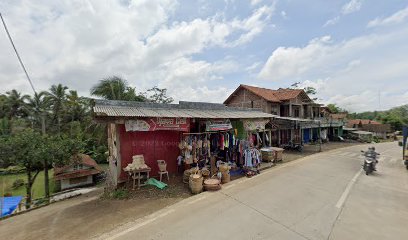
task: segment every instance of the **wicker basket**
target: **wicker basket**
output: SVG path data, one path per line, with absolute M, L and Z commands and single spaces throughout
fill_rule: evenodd
M 230 176 L 229 171 L 225 172 L 222 172 L 222 180 L 221 178 L 222 183 L 226 183 L 230 182 L 231 178 L 230 180 Z
M 212 179 L 208 179 L 204 181 L 204 189 L 208 191 L 216 191 L 221 189 L 220 179 L 219 181 L 219 179 L 211 178 Z
M 197 174 L 194 174 L 190 175 L 189 185 L 190 189 L 193 194 L 197 194 L 201 192 L 202 192 L 203 188 L 203 177 L 201 175 Z
M 220 172 L 225 172 L 230 170 L 231 168 L 228 164 L 224 163 L 225 164 L 220 164 L 219 167 Z
M 201 170 L 202 175 L 205 179 L 209 178 L 210 174 L 210 171 L 208 169 L 204 168 Z

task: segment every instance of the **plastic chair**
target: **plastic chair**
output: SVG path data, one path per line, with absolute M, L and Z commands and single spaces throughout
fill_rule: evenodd
M 169 175 L 167 169 L 164 170 L 166 171 L 161 171 L 160 169 L 160 165 L 165 165 L 167 166 L 166 162 L 163 160 L 157 160 L 157 162 L 159 166 L 159 170 L 158 174 L 160 175 L 160 181 L 162 181 L 162 177 L 163 175 L 167 175 L 167 178 L 169 182 Z

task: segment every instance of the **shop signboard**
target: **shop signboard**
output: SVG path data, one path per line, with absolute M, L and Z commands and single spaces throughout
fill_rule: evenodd
M 148 118 L 144 119 L 130 120 L 125 121 L 125 125 L 126 131 L 153 131 L 164 130 L 185 131 L 189 131 L 190 125 L 189 119 L 185 118 Z
M 230 121 L 228 119 L 226 120 L 215 120 L 207 121 L 206 124 L 206 131 L 220 131 L 232 129 L 232 125 Z
M 270 120 L 244 120 L 243 122 L 245 130 L 249 131 L 260 130 L 265 130 L 265 127 L 266 123 Z

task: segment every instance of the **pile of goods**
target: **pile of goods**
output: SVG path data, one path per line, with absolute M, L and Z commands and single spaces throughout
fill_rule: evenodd
M 133 162 L 127 165 L 124 169 L 124 171 L 132 171 L 141 169 L 145 169 L 149 168 L 145 163 L 143 155 L 136 155 L 132 157 L 133 161 Z

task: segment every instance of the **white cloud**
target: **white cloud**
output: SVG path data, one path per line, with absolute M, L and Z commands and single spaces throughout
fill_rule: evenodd
M 373 20 L 368 23 L 367 27 L 371 27 L 384 26 L 396 24 L 400 23 L 404 21 L 408 18 L 408 7 L 405 7 L 407 8 L 401 10 L 386 18 L 377 18 Z
M 352 0 L 344 5 L 343 4 L 342 10 L 342 14 L 344 14 L 344 15 L 359 11 L 360 10 L 362 6 L 363 0 Z
M 326 21 L 326 23 L 322 26 L 325 27 L 337 24 L 340 20 L 342 15 L 347 15 L 356 12 L 360 10 L 362 6 L 363 0 L 351 0 L 351 1 L 343 5 L 341 10 L 341 14 L 330 19 Z
M 329 102 L 335 101 L 342 107 L 357 111 L 373 110 L 379 107 L 377 103 L 368 98 L 364 100 L 367 96 L 378 96 L 378 90 L 386 94 L 381 105 L 385 108 L 395 106 L 396 102 L 408 89 L 406 82 L 408 78 L 408 61 L 406 57 L 408 46 L 405 41 L 408 37 L 408 29 L 402 29 L 386 33 L 366 35 L 337 43 L 328 36 L 311 40 L 305 47 L 278 47 L 271 55 L 259 73 L 259 77 L 264 80 L 280 82 L 287 81 L 294 82 L 298 81 L 303 82 L 308 79 L 315 83 L 307 82 L 307 84 L 314 84 L 320 86 L 322 83 L 327 86 L 320 90 L 319 97 Z M 323 82 L 313 79 L 325 79 Z M 362 93 L 364 98 L 359 97 Z
M 13 1 L 0 2 L 0 8 L 9 26 L 12 35 L 37 89 L 45 90 L 52 84 L 63 83 L 85 95 L 89 94 L 89 88 L 101 78 L 117 74 L 127 78 L 130 84 L 137 87 L 138 92 L 156 85 L 169 88 L 168 92 L 174 94 L 175 99 L 215 100 L 217 95 L 227 90 L 219 87 L 223 82 L 217 82 L 217 86 L 211 87 L 204 81 L 223 80 L 223 74 L 236 71 L 237 67 L 235 62 L 227 58 L 211 61 L 197 60 L 194 56 L 210 48 L 224 48 L 242 45 L 251 41 L 264 30 L 274 10 L 273 6 L 264 6 L 254 9 L 253 13 L 243 18 L 226 19 L 221 13 L 207 18 L 193 18 L 187 21 L 171 21 L 179 4 L 174 0 L 162 0 L 107 1 L 102 4 L 97 1 L 30 1 L 26 0 L 16 5 Z M 1 92 L 15 88 L 24 92 L 31 93 L 7 38 L 0 36 L 0 78 Z
M 333 18 L 328 20 L 323 26 L 324 27 L 331 26 L 329 25 L 334 25 L 339 22 L 340 18 L 341 17 L 337 16 Z
M 252 6 L 253 6 L 257 5 L 263 1 L 264 0 L 250 0 L 251 7 Z
M 244 69 L 249 72 L 253 72 L 259 68 L 262 64 L 262 62 L 255 62 L 249 66 Z

